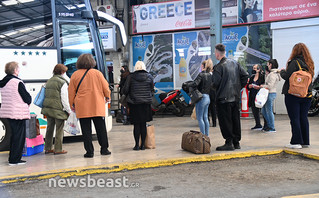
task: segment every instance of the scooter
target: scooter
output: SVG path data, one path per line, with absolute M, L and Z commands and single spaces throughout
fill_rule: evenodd
M 163 93 L 159 94 L 159 98 L 161 102 L 159 103 L 155 97 L 154 95 L 153 97 L 153 101 L 151 105 L 152 110 L 155 115 L 155 112 L 171 112 L 175 115 L 179 117 L 180 117 L 184 116 L 185 112 L 185 108 L 187 107 L 187 102 L 186 104 L 185 99 L 182 95 L 180 90 L 172 90 L 167 93 Z
M 312 117 L 318 115 L 319 113 L 319 74 L 314 81 L 313 83 L 312 96 L 311 105 L 309 110 L 308 111 L 308 116 Z

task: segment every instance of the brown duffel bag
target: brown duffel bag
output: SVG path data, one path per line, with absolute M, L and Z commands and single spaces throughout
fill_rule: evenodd
M 183 133 L 182 139 L 182 143 L 181 145 L 182 149 L 189 151 L 196 154 L 205 154 L 210 153 L 210 146 L 211 148 L 210 140 L 208 136 L 202 134 L 201 132 L 191 130 L 188 132 Z

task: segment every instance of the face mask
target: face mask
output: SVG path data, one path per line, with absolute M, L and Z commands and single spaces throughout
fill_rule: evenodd
M 120 72 L 122 73 L 126 72 L 125 71 L 121 69 Z
M 252 74 L 256 74 L 256 70 L 252 70 Z
M 266 69 L 266 71 L 270 72 L 269 67 L 267 65 L 265 69 Z

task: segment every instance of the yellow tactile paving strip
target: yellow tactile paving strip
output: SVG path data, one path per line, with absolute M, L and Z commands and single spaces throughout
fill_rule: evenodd
M 203 155 L 191 157 L 177 158 L 159 160 L 147 161 L 138 161 L 127 163 L 113 164 L 94 166 L 81 167 L 77 168 L 63 169 L 53 170 L 49 171 L 37 172 L 29 174 L 12 175 L 10 176 L 0 177 L 0 185 L 26 181 L 31 180 L 43 180 L 52 178 L 57 177 L 65 178 L 73 176 L 80 176 L 92 174 L 97 174 L 106 173 L 117 172 L 125 170 L 131 170 L 147 168 L 151 168 L 165 166 L 169 166 L 188 163 L 197 162 L 204 162 L 222 160 L 232 159 L 237 158 L 246 158 L 256 156 L 261 156 L 274 155 L 279 154 L 284 152 L 288 154 L 295 155 L 300 155 L 310 159 L 319 160 L 319 156 L 295 151 L 288 149 L 280 149 L 282 150 L 262 151 L 251 151 L 235 153 L 227 153 L 208 155 Z

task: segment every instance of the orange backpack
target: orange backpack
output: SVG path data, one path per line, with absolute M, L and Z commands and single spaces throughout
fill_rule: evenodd
M 300 65 L 298 61 L 297 61 L 299 68 L 299 70 L 292 73 L 292 74 L 289 79 L 289 84 L 290 82 L 288 93 L 295 96 L 302 98 L 306 97 L 308 93 L 308 88 L 312 81 L 312 75 L 308 72 L 303 70 Z

